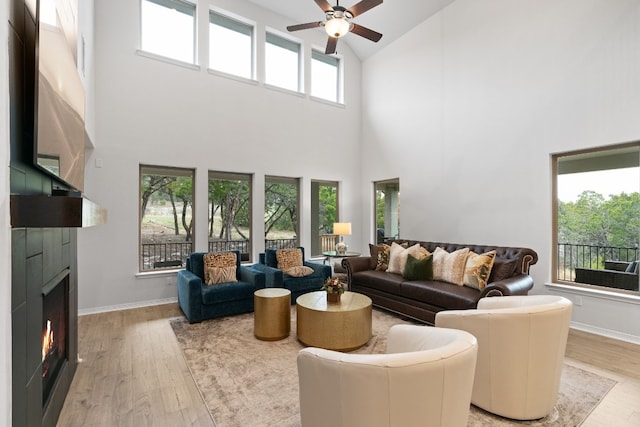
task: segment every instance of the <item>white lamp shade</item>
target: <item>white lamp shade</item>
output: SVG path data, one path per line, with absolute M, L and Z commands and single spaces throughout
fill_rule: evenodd
M 349 32 L 350 27 L 350 23 L 346 19 L 342 18 L 337 18 L 337 17 L 327 21 L 324 28 L 326 32 L 329 36 L 338 38 L 343 36 Z
M 347 222 L 343 223 L 334 223 L 333 226 L 333 234 L 338 235 L 351 235 L 351 223 Z

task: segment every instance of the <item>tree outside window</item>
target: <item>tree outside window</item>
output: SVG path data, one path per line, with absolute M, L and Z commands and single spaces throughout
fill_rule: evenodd
M 193 235 L 194 225 L 192 216 L 194 195 L 194 171 L 190 169 L 184 169 L 165 167 L 140 165 L 140 271 L 182 267 L 186 258 L 193 250 Z
M 294 178 L 277 177 L 267 176 L 265 180 L 265 248 L 293 248 L 299 245 L 298 232 L 299 180 Z
M 209 172 L 209 179 L 208 188 L 209 192 L 208 239 L 210 252 L 219 252 L 231 250 L 239 250 L 243 261 L 250 261 L 251 247 L 251 190 L 252 176 L 247 174 L 240 174 L 220 172 Z

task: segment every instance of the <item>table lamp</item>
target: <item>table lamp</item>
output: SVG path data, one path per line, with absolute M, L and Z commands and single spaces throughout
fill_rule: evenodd
M 344 243 L 343 238 L 344 235 L 351 235 L 351 223 L 345 222 L 346 223 L 338 222 L 333 224 L 333 234 L 340 236 L 340 241 L 336 245 L 336 252 L 338 255 L 342 255 L 346 254 L 347 250 L 347 245 Z

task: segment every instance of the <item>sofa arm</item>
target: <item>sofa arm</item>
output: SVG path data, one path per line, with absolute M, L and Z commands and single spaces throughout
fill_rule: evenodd
M 202 281 L 200 277 L 188 270 L 179 270 L 177 276 L 178 300 L 180 307 L 190 323 L 198 322 L 202 320 L 201 316 L 202 296 L 201 292 L 202 286 Z
M 342 266 L 346 269 L 347 275 L 347 280 L 348 288 L 351 289 L 352 277 L 353 274 L 360 271 L 365 271 L 370 269 L 370 256 L 365 256 L 361 257 L 355 257 L 343 258 L 342 262 Z
M 331 277 L 331 266 L 329 265 L 318 263 L 316 262 L 306 261 L 305 260 L 304 265 L 313 269 L 314 271 L 314 275 L 320 275 L 325 279 Z
M 280 288 L 284 287 L 283 275 L 282 271 L 276 268 L 270 267 L 261 263 L 251 265 L 254 270 L 264 273 L 265 277 L 265 287 L 270 288 L 276 287 Z
M 264 272 L 258 270 L 248 266 L 241 266 L 240 271 L 240 280 L 253 284 L 255 289 L 261 289 L 266 287 L 266 277 Z
M 529 290 L 533 288 L 533 280 L 531 276 L 522 274 L 502 280 L 490 283 L 483 289 L 479 298 L 497 296 L 520 295 L 527 295 Z

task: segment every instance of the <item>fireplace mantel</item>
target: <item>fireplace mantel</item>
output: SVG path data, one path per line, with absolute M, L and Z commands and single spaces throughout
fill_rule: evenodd
M 84 197 L 66 196 L 28 195 L 12 194 L 10 198 L 11 227 L 16 228 L 48 228 L 87 227 L 106 223 L 107 215 L 106 209 Z

